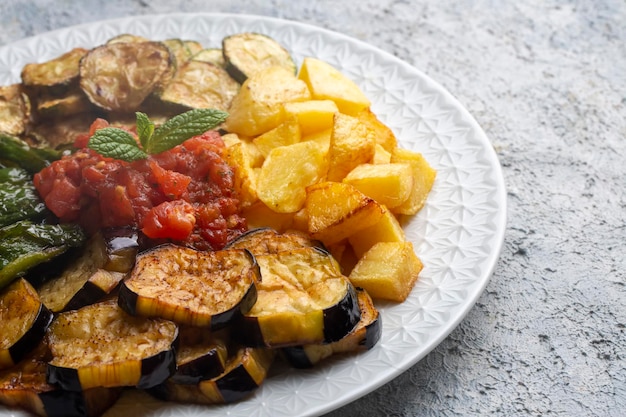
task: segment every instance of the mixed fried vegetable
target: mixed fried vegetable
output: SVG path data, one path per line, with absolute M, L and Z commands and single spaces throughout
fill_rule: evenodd
M 286 49 L 271 38 L 257 33 L 242 33 L 225 37 L 220 48 L 206 48 L 192 40 L 171 39 L 155 41 L 129 34 L 120 35 L 93 49 L 76 48 L 50 61 L 25 65 L 21 83 L 0 88 L 0 403 L 42 416 L 99 416 L 114 404 L 125 386 L 143 390 L 164 401 L 219 405 L 244 399 L 262 385 L 275 361 L 282 360 L 296 368 L 312 367 L 330 356 L 372 349 L 381 338 L 382 322 L 374 300 L 404 301 L 412 289 L 423 266 L 401 228 L 400 217 L 417 213 L 423 206 L 437 174 L 419 153 L 399 148 L 393 132 L 371 112 L 369 100 L 354 82 L 323 61 L 306 57 L 299 68 Z

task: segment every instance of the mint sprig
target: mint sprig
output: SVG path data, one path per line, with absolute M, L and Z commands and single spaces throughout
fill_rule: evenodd
M 114 127 L 107 127 L 97 130 L 90 139 L 87 146 L 104 156 L 129 162 L 147 158 L 149 154 L 157 154 L 170 149 L 182 143 L 193 136 L 199 135 L 218 126 L 226 120 L 228 113 L 213 109 L 194 109 L 173 117 L 157 128 L 146 114 L 141 112 L 136 112 L 136 124 L 139 143 L 131 133 L 123 129 Z

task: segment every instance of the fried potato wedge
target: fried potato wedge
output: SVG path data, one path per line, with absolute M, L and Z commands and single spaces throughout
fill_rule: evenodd
M 307 187 L 305 205 L 308 217 L 308 229 L 312 236 L 328 245 L 338 242 L 361 230 L 376 224 L 384 215 L 384 207 L 349 184 L 326 181 Z
M 307 57 L 303 60 L 298 77 L 305 82 L 309 88 L 314 99 L 326 100 L 327 99 L 335 102 L 340 112 L 350 115 L 355 115 L 370 107 L 370 101 L 357 84 L 331 65 L 321 60 L 311 57 Z
M 229 109 L 229 116 L 224 127 L 227 131 L 250 137 L 255 137 L 274 128 L 284 121 L 284 113 L 283 104 L 288 102 L 309 100 L 311 96 L 308 87 L 303 81 L 298 79 L 289 71 L 277 65 L 257 72 L 244 82 L 239 92 L 233 100 Z
M 362 164 L 353 169 L 343 180 L 343 182 L 350 184 L 366 195 L 389 208 L 396 207 L 405 202 L 409 197 L 413 188 L 413 171 L 411 165 L 407 163 L 390 163 L 388 164 Z
M 385 299 L 397 302 L 402 302 L 407 298 L 418 278 L 423 265 L 415 253 L 411 242 L 379 242 L 367 251 L 350 273 L 349 278 L 353 285 L 364 289 L 375 299 Z
M 326 154 L 319 148 L 315 142 L 308 141 L 298 143 L 288 146 L 283 146 L 275 148 L 270 152 L 259 173 L 257 185 L 257 193 L 260 200 L 273 210 L 280 213 L 293 213 L 303 208 L 306 198 L 306 187 L 316 183 L 324 178 L 326 171 Z
M 373 131 L 354 117 L 339 113 L 334 114 L 334 122 L 329 147 L 329 156 L 328 181 L 340 181 L 352 170 L 356 167 L 361 164 L 370 162 L 374 155 L 376 142 Z
M 393 208 L 392 211 L 397 214 L 412 215 L 416 214 L 424 205 L 436 178 L 436 170 L 431 167 L 422 154 L 407 149 L 397 148 L 392 154 L 391 162 L 396 163 L 409 163 L 413 172 L 413 186 L 408 199 L 400 205 Z

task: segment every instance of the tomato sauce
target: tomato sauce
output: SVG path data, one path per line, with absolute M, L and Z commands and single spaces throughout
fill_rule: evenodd
M 34 184 L 49 209 L 63 222 L 77 222 L 90 233 L 106 227 L 131 226 L 139 228 L 149 239 L 173 241 L 202 250 L 219 250 L 230 240 L 247 229 L 246 220 L 239 214 L 239 200 L 234 187 L 234 171 L 223 158 L 225 146 L 219 133 L 211 131 L 192 138 L 169 150 L 136 162 L 128 162 L 107 158 L 86 147 L 89 137 L 99 128 L 109 126 L 106 121 L 99 119 L 93 123 L 90 134 L 78 138 L 75 144 L 80 149 L 45 168 L 34 176 Z

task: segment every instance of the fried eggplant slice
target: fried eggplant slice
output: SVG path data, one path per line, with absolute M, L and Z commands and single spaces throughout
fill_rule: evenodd
M 273 66 L 280 66 L 295 74 L 297 68 L 291 56 L 287 50 L 276 41 L 270 37 L 262 34 L 261 33 L 240 33 L 225 37 L 222 42 L 222 49 L 225 61 L 225 67 L 231 76 L 240 83 L 242 83 L 253 74 L 258 71 Z
M 201 328 L 186 326 L 180 326 L 180 343 L 176 353 L 177 372 L 171 377 L 171 381 L 180 384 L 196 384 L 201 381 L 217 377 L 225 371 L 228 357 L 228 351 L 229 337 L 227 329 L 223 329 L 216 332 L 211 332 L 205 328 Z
M 135 317 L 129 315 L 118 306 L 116 298 L 59 314 L 48 330 L 47 337 L 52 356 L 48 364 L 47 381 L 69 391 L 79 391 L 97 387 L 113 387 L 134 386 L 140 388 L 150 388 L 163 382 L 175 372 L 176 366 L 175 351 L 177 346 L 179 333 L 177 324 L 164 319 Z
M 377 344 L 382 334 L 382 319 L 371 298 L 364 289 L 356 288 L 358 301 L 361 314 L 361 318 L 358 324 L 348 335 L 336 342 L 325 344 L 318 344 L 288 347 L 281 349 L 283 355 L 292 366 L 296 368 L 309 368 L 334 354 L 347 353 L 368 350 Z
M 24 66 L 21 73 L 22 84 L 35 96 L 44 93 L 60 96 L 76 85 L 79 75 L 79 63 L 83 57 L 87 54 L 88 50 L 84 48 L 77 47 L 53 59 L 40 63 L 29 63 Z
M 257 297 L 256 282 L 260 280 L 260 273 L 255 258 L 246 250 L 198 251 L 190 248 L 169 244 L 165 244 L 144 252 L 137 256 L 136 264 L 129 277 L 121 285 L 119 296 L 120 306 L 130 314 L 147 317 L 160 317 L 172 320 L 180 324 L 205 327 L 215 330 L 222 328 L 249 310 L 255 302 Z
M 210 108 L 227 111 L 234 97 L 238 93 L 240 86 L 222 67 L 211 63 L 195 60 L 191 60 L 179 67 L 177 72 L 173 79 L 169 82 L 160 95 L 160 99 L 167 104 L 180 106 L 187 109 L 202 108 Z
M 197 384 L 192 385 L 178 384 L 171 379 L 149 391 L 153 396 L 166 401 L 203 404 L 219 404 L 232 403 L 243 399 L 253 394 L 262 384 L 266 378 L 275 357 L 275 351 L 271 349 L 244 347 L 240 347 L 229 360 L 225 371 L 220 375 L 214 378 L 202 381 Z
M 318 343 L 329 343 L 341 339 L 353 329 L 360 319 L 360 312 L 354 287 L 340 272 L 339 266 L 329 253 L 316 247 L 308 247 L 266 255 L 257 255 L 256 258 L 261 270 L 262 280 L 258 285 L 258 299 L 250 311 L 246 313 L 233 331 L 233 337 L 243 344 L 249 346 L 279 347 Z
M 109 111 L 134 111 L 150 94 L 163 88 L 171 79 L 175 71 L 174 59 L 168 47 L 161 42 L 116 42 L 103 45 L 90 50 L 80 62 L 80 86 L 87 96 L 96 106 Z
M 60 275 L 43 283 L 38 289 L 41 298 L 45 305 L 55 313 L 76 309 L 100 300 L 117 288 L 127 272 L 131 269 L 134 262 L 137 245 L 133 246 L 132 238 L 128 241 L 115 241 L 116 236 L 105 238 L 104 233 L 98 233 L 91 237 L 79 256 L 74 259 L 63 271 Z
M 323 244 L 319 241 L 310 238 L 307 234 L 297 231 L 288 231 L 281 234 L 272 228 L 260 227 L 248 231 L 240 235 L 228 243 L 226 248 L 231 249 L 241 248 L 249 250 L 254 255 L 274 254 L 283 251 L 287 251 L 304 247 L 317 247 L 324 249 Z
M 31 114 L 31 103 L 29 98 L 24 92 L 21 84 L 13 84 L 6 86 L 0 86 L 0 131 L 4 132 L 10 135 L 23 135 L 29 125 Z
M 21 360 L 39 344 L 53 318 L 52 312 L 43 305 L 35 289 L 25 279 L 20 278 L 0 292 L 0 369 L 8 368 Z
M 0 372 L 0 403 L 9 407 L 22 409 L 40 417 L 99 417 L 114 404 L 121 394 L 121 389 L 115 388 L 96 388 L 74 392 L 64 390 L 46 381 L 47 362 L 50 358 L 50 354 L 46 344 L 42 342 L 33 352 L 15 366 Z

